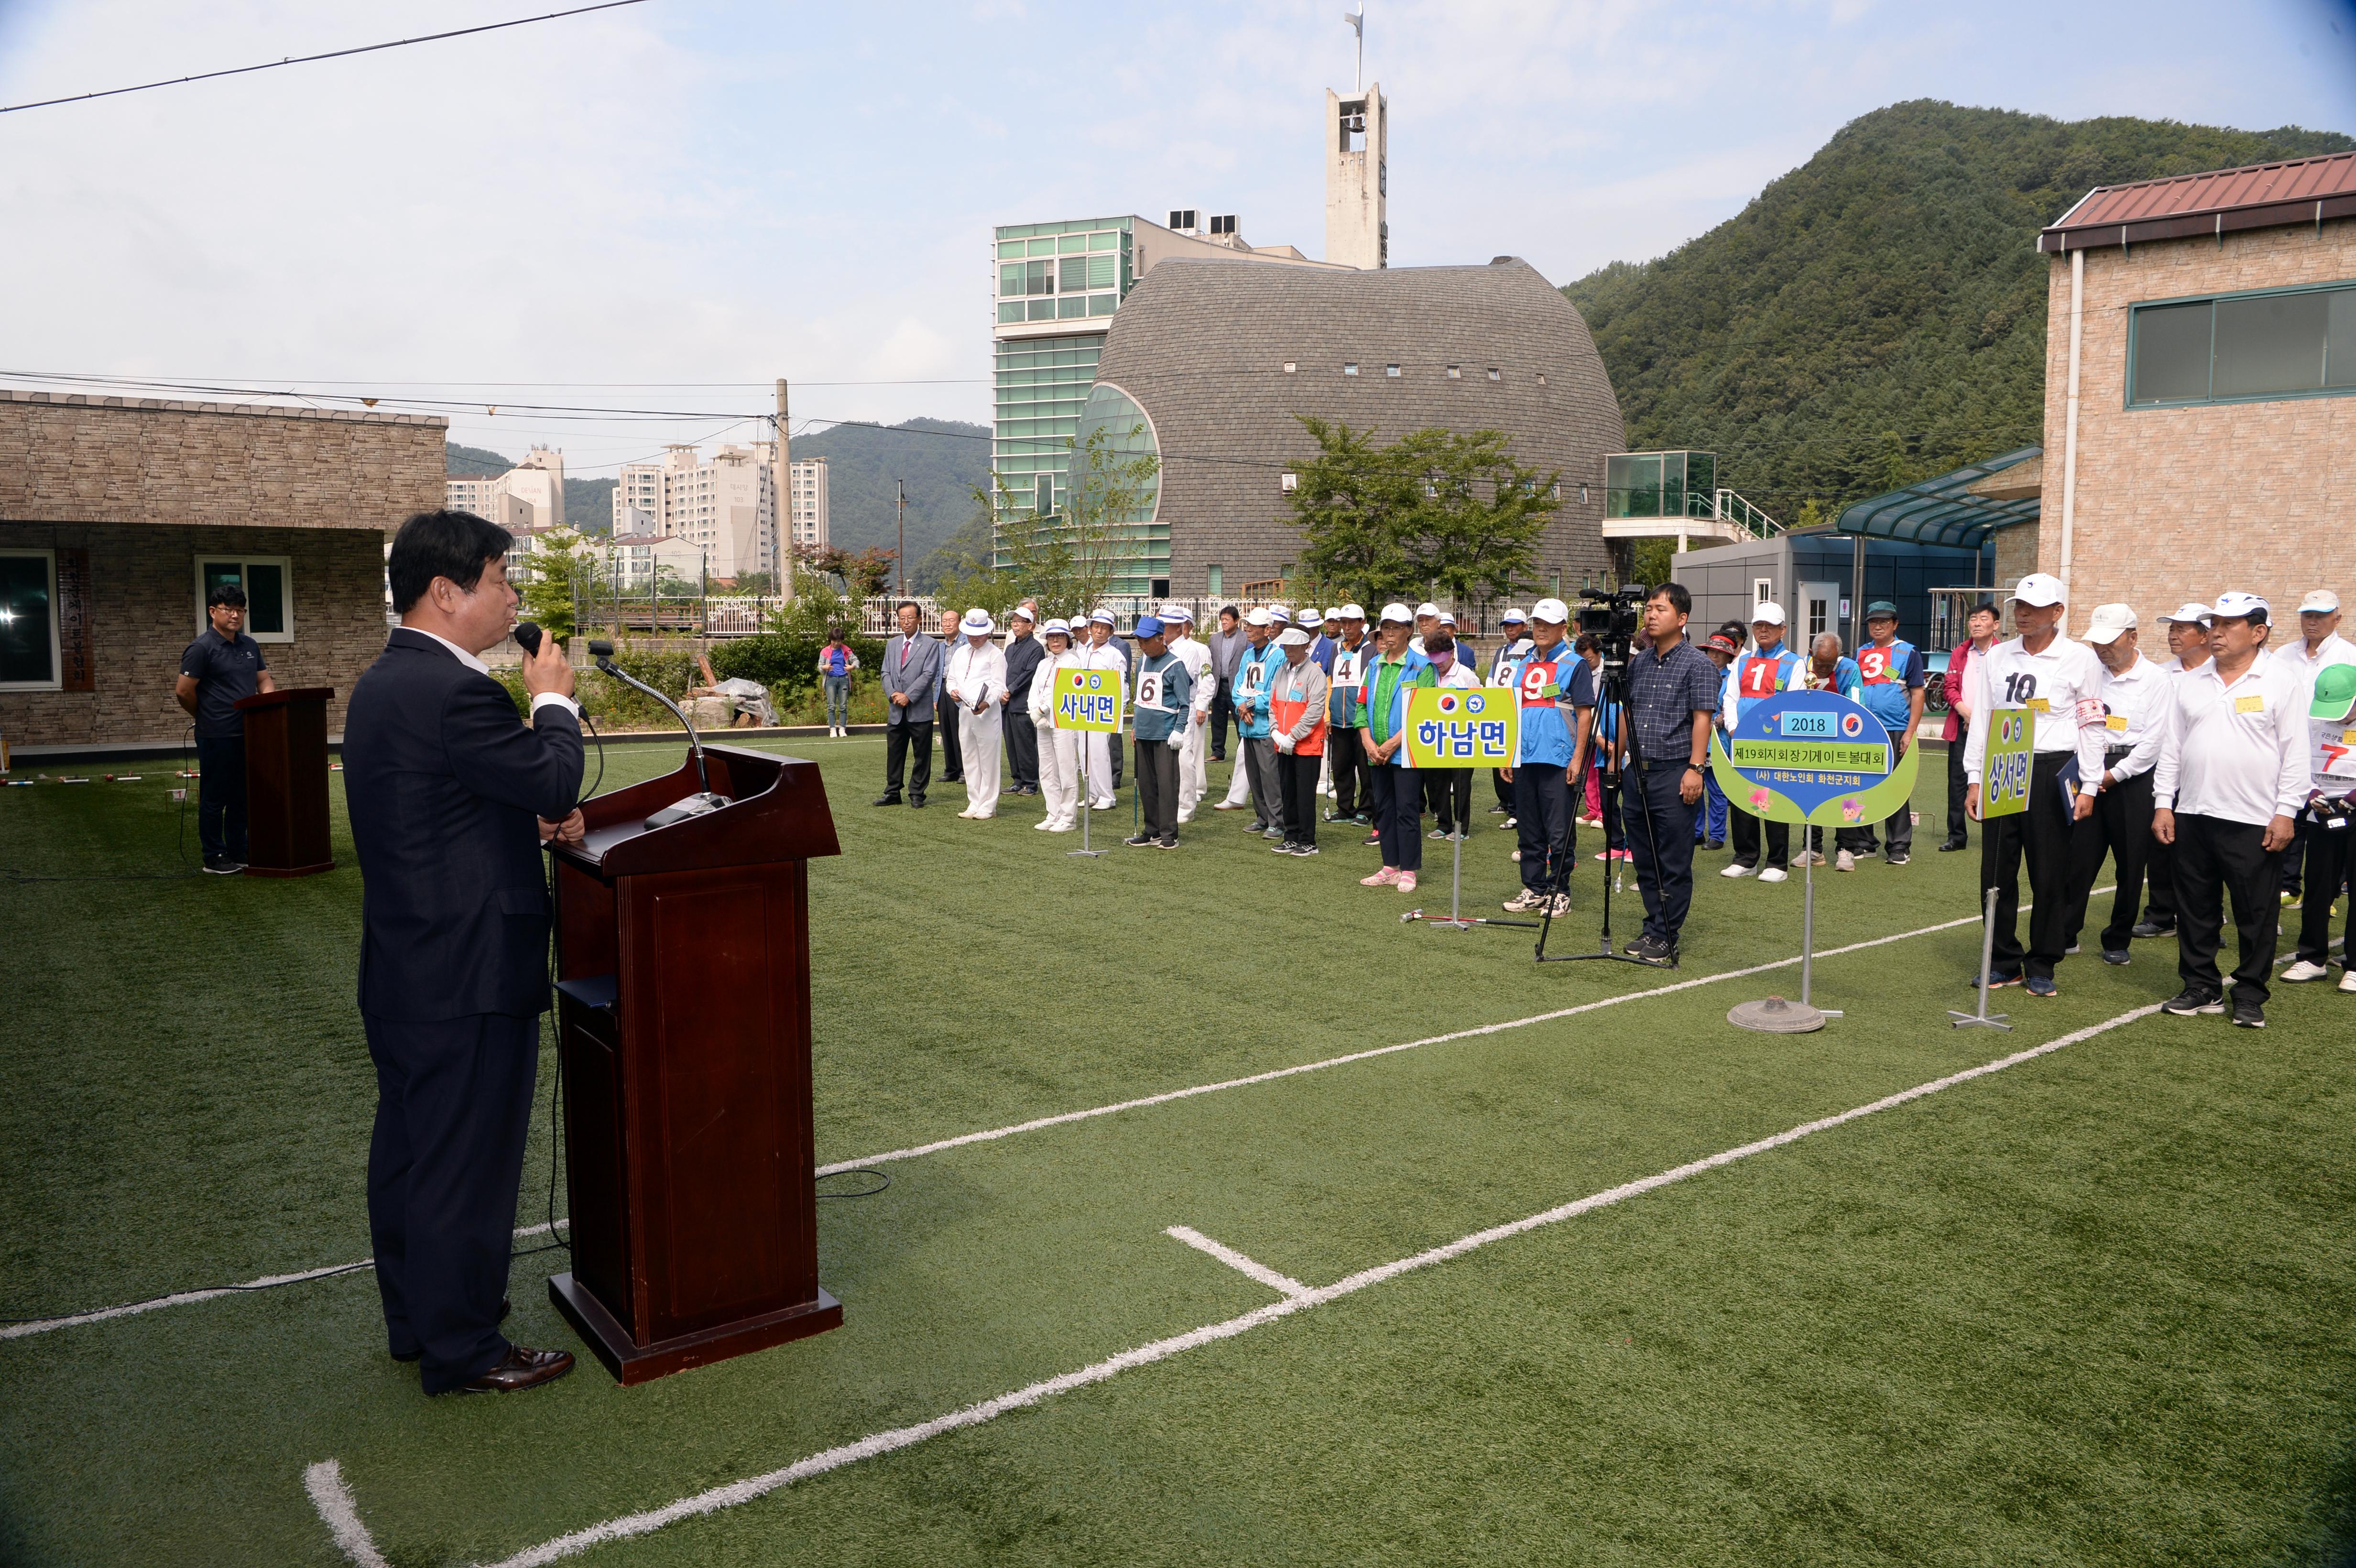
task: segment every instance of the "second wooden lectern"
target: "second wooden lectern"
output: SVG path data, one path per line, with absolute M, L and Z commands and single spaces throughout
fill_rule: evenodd
M 235 705 L 242 715 L 246 759 L 249 836 L 248 875 L 265 877 L 304 876 L 333 869 L 330 831 L 326 704 L 334 695 L 332 688 L 281 689 L 240 699 Z
M 839 1327 L 842 1308 L 817 1282 L 807 859 L 841 853 L 817 764 L 732 748 L 704 747 L 710 788 L 729 805 L 650 830 L 645 818 L 702 788 L 692 756 L 680 772 L 585 802 L 586 842 L 554 848 L 560 1042 L 573 1268 L 550 1280 L 551 1297 L 605 1366 L 626 1386 Z

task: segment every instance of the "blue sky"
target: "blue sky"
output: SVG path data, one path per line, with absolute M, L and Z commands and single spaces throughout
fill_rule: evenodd
M 565 421 L 512 411 L 524 401 L 755 413 L 777 374 L 796 380 L 796 418 L 986 417 L 990 225 L 1185 206 L 1240 215 L 1246 240 L 1323 252 L 1323 90 L 1351 85 L 1352 39 L 1337 0 L 1159 7 L 997 0 L 958 5 L 795 6 L 653 0 L 626 9 L 441 43 L 0 118 L 0 196 L 13 243 L 0 248 L 0 367 L 481 398 L 453 435 L 511 452 L 547 440 L 583 475 L 718 430 L 725 421 Z M 2356 3 L 2288 0 L 2215 5 L 1759 3 L 1710 6 L 1370 1 L 1365 62 L 1391 99 L 1390 213 L 1394 265 L 1460 262 L 1515 252 L 1559 283 L 1612 260 L 1655 257 L 1721 221 L 1858 113 L 1918 96 L 2078 118 L 2126 113 L 2261 129 L 2290 123 L 2356 133 Z M 0 0 L 0 102 L 18 101 L 509 18 L 536 9 L 517 0 L 297 5 L 262 0 Z M 624 390 L 489 383 L 741 383 Z

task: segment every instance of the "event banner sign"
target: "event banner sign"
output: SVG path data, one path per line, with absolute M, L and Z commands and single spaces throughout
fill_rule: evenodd
M 1056 672 L 1052 727 L 1058 730 L 1117 732 L 1121 729 L 1124 678 L 1120 670 L 1066 669 Z
M 1414 689 L 1408 694 L 1406 749 L 1409 766 L 1421 768 L 1510 767 L 1517 760 L 1518 710 L 1514 693 L 1495 688 Z
M 1792 691 L 1744 705 L 1730 745 L 1725 737 L 1713 736 L 1711 768 L 1722 790 L 1736 806 L 1765 820 L 1841 827 L 1882 820 L 1910 797 L 1920 748 L 1911 747 L 1897 759 L 1886 730 L 1866 709 L 1847 698 L 1829 692 Z
M 2026 807 L 2032 773 L 2033 719 L 2027 708 L 2000 708 L 1990 710 L 1980 801 L 1983 820 L 2022 813 Z

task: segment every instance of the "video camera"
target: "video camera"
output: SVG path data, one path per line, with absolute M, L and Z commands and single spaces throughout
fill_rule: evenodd
M 1649 596 L 1648 586 L 1641 583 L 1623 585 L 1615 590 L 1583 589 L 1580 602 L 1574 611 L 1577 633 L 1596 636 L 1603 662 L 1608 667 L 1624 668 L 1630 656 L 1632 642 L 1642 624 L 1643 609 Z

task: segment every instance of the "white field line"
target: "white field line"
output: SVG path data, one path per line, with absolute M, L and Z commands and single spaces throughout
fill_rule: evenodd
M 253 1291 L 372 1268 L 373 1256 L 351 1263 L 284 1275 L 263 1276 L 234 1285 L 187 1291 L 86 1312 L 9 1325 L 0 1326 L 0 1340 L 4 1340 Z M 519 1240 L 552 1231 L 549 1221 L 514 1231 Z
M 1224 1081 L 1049 1116 L 818 1168 L 819 1178 L 885 1162 L 903 1160 L 1051 1127 L 1252 1085 L 1426 1047 L 1510 1030 L 1604 1008 L 1794 966 L 1801 961 L 1795 956 L 1518 1019 Z M 372 1264 L 373 1258 L 289 1275 L 266 1276 L 234 1286 L 184 1292 L 90 1312 L 0 1327 L 2 1340 L 356 1270 Z M 1981 916 L 1940 923 L 1815 954 L 1821 960 L 1982 923 Z M 552 1227 L 545 1223 L 517 1230 L 518 1238 L 546 1232 Z M 2107 887 L 2091 891 L 2089 900 L 2115 890 Z
M 1440 1044 L 1503 1032 L 1633 1002 L 1797 966 L 1802 960 L 1794 957 L 1715 974 L 1509 1020 L 1095 1107 L 1068 1112 L 819 1167 L 815 1174 L 822 1177 L 877 1164 L 912 1158 L 1056 1126 L 1266 1083 Z M 1976 915 L 1817 952 L 1816 961 L 1863 951 L 1945 931 L 1984 923 L 1984 915 Z M 2089 893 L 2089 899 L 2114 890 L 2103 887 Z
M 1165 1233 L 1206 1254 L 1287 1297 L 1299 1297 L 1310 1295 L 1310 1288 L 1294 1279 L 1268 1267 L 1187 1226 L 1178 1225 L 1167 1228 Z
M 359 1519 L 355 1500 L 343 1480 L 337 1460 L 330 1458 L 307 1467 L 304 1477 L 305 1488 L 320 1517 L 327 1526 L 337 1545 L 357 1568 L 389 1568 L 386 1561 L 377 1550 L 363 1521 Z
M 493 1568 L 539 1568 L 603 1543 L 648 1534 L 669 1525 L 750 1502 L 779 1488 L 906 1447 L 1044 1401 L 1344 1297 L 1419 1269 L 1450 1261 L 1488 1244 L 1588 1213 L 2025 1062 L 2158 1012 L 2156 1002 L 2037 1046 L 1886 1096 L 1881 1099 L 1531 1215 L 1472 1233 L 1419 1253 L 1364 1270 L 1325 1286 L 1308 1288 L 1246 1314 L 1141 1346 L 1077 1370 L 913 1425 L 884 1431 L 814 1455 L 784 1467 L 691 1495 L 660 1508 L 607 1520 L 523 1550 Z M 1217 1247 L 1205 1239 L 1188 1243 Z

